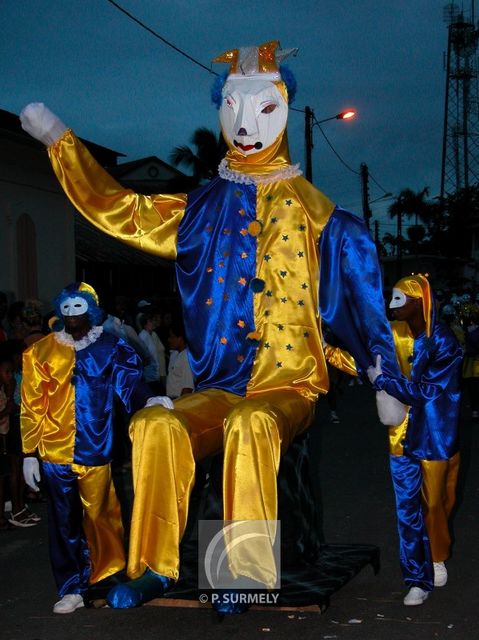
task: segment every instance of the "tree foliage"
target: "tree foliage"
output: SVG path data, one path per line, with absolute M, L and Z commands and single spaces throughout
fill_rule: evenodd
M 431 200 L 427 198 L 430 190 L 426 187 L 417 193 L 410 189 L 403 189 L 388 209 L 389 216 L 399 221 L 397 234 L 387 233 L 382 240 L 383 246 L 389 249 L 388 253 L 394 255 L 400 250 L 403 254 L 419 254 L 440 255 L 448 257 L 469 259 L 471 255 L 472 228 L 479 223 L 479 184 L 447 196 L 442 203 L 438 198 Z M 407 224 L 413 220 L 412 226 Z M 405 230 L 407 238 L 402 234 Z
M 219 163 L 224 156 L 226 151 L 226 146 L 221 135 L 217 136 L 213 131 L 204 127 L 195 130 L 190 140 L 191 144 L 195 147 L 195 152 L 188 146 L 184 145 L 175 147 L 169 157 L 170 162 L 176 166 L 183 165 L 192 170 L 194 181 L 198 184 L 211 179 L 217 175 Z

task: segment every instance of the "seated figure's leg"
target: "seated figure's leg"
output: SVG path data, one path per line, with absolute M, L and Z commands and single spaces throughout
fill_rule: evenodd
M 179 543 L 186 520 L 189 495 L 194 482 L 194 461 L 187 427 L 176 413 L 159 406 L 141 410 L 134 415 L 130 428 L 133 443 L 132 462 L 134 497 L 130 536 L 128 575 L 135 580 L 115 586 L 107 595 L 107 603 L 114 608 L 129 608 L 139 606 L 156 597 L 161 597 L 179 576 Z
M 91 563 L 91 570 L 90 585 L 98 582 L 122 570 L 125 566 L 124 533 L 121 518 L 120 505 L 113 485 L 110 465 L 95 467 L 88 467 L 81 465 L 72 465 L 72 470 L 78 474 L 78 481 L 81 499 L 84 513 L 83 526 L 89 547 Z
M 255 537 L 246 545 L 232 545 L 228 557 L 231 572 L 235 577 L 244 576 L 272 588 L 276 583 L 276 568 L 268 533 L 273 533 L 271 521 L 277 520 L 277 478 L 281 453 L 285 452 L 295 435 L 310 425 L 313 416 L 314 404 L 304 397 L 294 392 L 282 392 L 265 393 L 242 401 L 230 412 L 225 421 L 223 487 L 224 519 L 236 521 L 252 520 L 264 522 L 264 536 Z
M 222 443 L 222 428 L 224 416 L 242 398 L 219 391 L 211 390 L 187 395 L 175 402 L 175 409 L 170 411 L 160 406 L 142 409 L 133 416 L 130 429 L 133 444 L 132 455 L 132 465 L 134 489 L 134 498 L 130 537 L 128 572 L 133 581 L 114 587 L 107 597 L 108 604 L 116 608 L 127 608 L 136 606 L 161 595 L 179 578 L 179 545 L 186 526 L 189 500 L 195 477 L 195 460 L 221 449 Z
M 179 570 L 179 544 L 186 523 L 189 497 L 194 481 L 195 465 L 187 425 L 176 412 L 167 410 L 162 407 L 154 407 L 138 411 L 133 417 L 130 428 L 133 445 L 132 456 L 132 464 L 134 499 L 130 535 L 128 574 L 131 578 L 140 577 L 148 567 L 156 573 L 177 581 Z

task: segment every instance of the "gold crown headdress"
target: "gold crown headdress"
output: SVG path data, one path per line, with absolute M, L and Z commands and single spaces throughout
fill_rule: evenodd
M 275 40 L 257 46 L 245 47 L 230 50 L 225 52 L 213 59 L 213 62 L 224 62 L 230 64 L 229 78 L 242 78 L 261 77 L 267 80 L 277 81 L 282 79 L 278 68 L 284 59 L 292 55 L 296 55 L 299 48 L 279 49 L 279 41 Z

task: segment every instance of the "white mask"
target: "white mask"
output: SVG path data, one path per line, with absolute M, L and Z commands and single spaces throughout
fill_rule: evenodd
M 403 307 L 407 301 L 407 297 L 405 293 L 399 289 L 393 287 L 391 302 L 390 300 L 389 308 L 391 309 Z
M 288 111 L 288 106 L 285 100 L 273 82 L 259 78 L 240 79 L 228 79 L 223 89 L 223 101 L 220 110 L 220 120 L 224 136 L 230 145 L 235 147 L 245 155 L 251 155 L 271 146 L 286 127 Z
M 88 309 L 88 304 L 86 300 L 81 297 L 78 296 L 74 297 L 68 297 L 61 303 L 60 308 L 62 315 L 66 317 L 73 316 L 77 316 L 82 315 L 86 313 Z

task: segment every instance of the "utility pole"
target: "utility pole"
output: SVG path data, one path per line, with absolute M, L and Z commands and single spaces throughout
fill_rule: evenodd
M 372 215 L 372 212 L 369 206 L 369 174 L 368 167 L 366 163 L 361 163 L 360 168 L 360 172 L 362 192 L 362 203 L 363 217 L 369 230 L 370 227 L 370 219 Z
M 378 220 L 375 220 L 374 223 L 374 239 L 376 247 L 379 253 L 380 242 L 379 237 L 379 224 Z
M 396 278 L 399 280 L 402 276 L 402 254 L 403 250 L 402 243 L 402 212 L 398 212 L 397 217 L 397 245 L 396 250 L 397 248 L 396 269 Z
M 310 182 L 312 182 L 312 150 L 313 146 L 312 137 L 313 120 L 314 114 L 313 110 L 307 105 L 305 108 L 305 172 L 305 178 Z

